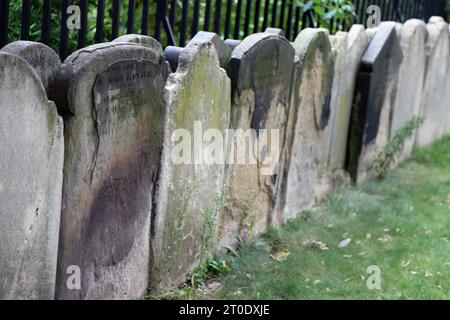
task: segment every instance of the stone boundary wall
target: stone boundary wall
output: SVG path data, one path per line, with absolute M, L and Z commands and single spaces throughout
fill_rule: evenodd
M 26 41 L 13 42 L 0 50 L 0 299 L 142 299 L 152 290 L 161 294 L 182 284 L 189 273 L 217 253 L 232 250 L 237 241 L 245 241 L 300 215 L 328 196 L 336 186 L 363 181 L 377 176 L 374 167 L 377 157 L 400 129 L 416 117 L 423 117 L 423 122 L 406 142 L 391 167 L 408 158 L 413 150 L 450 134 L 450 27 L 442 18 L 434 17 L 427 23 L 414 19 L 402 24 L 387 22 L 371 30 L 358 25 L 332 36 L 324 29 L 304 29 L 291 44 L 280 30 L 271 28 L 240 41 L 220 39 L 215 33 L 200 32 L 183 48 L 169 47 L 164 50 L 154 38 L 138 35 L 123 36 L 110 43 L 99 44 L 79 50 L 62 62 L 52 50 L 44 45 Z

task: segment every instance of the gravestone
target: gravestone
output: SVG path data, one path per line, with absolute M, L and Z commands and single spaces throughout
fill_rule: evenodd
M 415 117 L 420 116 L 420 106 L 422 95 L 423 82 L 426 69 L 426 61 L 425 44 L 427 37 L 427 31 L 425 23 L 421 20 L 415 19 L 411 19 L 400 26 L 399 38 L 403 59 L 399 71 L 397 89 L 394 106 L 393 106 L 390 133 L 390 137 L 393 137 L 397 131 L 403 127 Z M 413 135 L 411 138 L 407 139 L 401 151 L 397 157 L 396 162 L 398 163 L 409 157 L 413 149 L 415 140 Z
M 444 120 L 445 122 L 445 126 L 444 124 L 445 129 L 444 133 L 445 137 L 450 135 L 450 90 L 446 90 L 447 94 L 447 99 L 446 97 L 447 104 L 445 114 L 446 116 Z M 450 49 L 449 52 L 447 63 L 447 67 L 446 88 L 450 88 Z M 449 26 L 449 38 L 450 36 L 450 24 Z
M 58 115 L 54 103 L 48 100 L 42 83 L 36 70 L 22 58 L 16 55 L 0 52 L 0 221 L 0 299 L 53 299 L 54 296 L 61 202 L 63 155 L 63 121 Z
M 362 25 L 353 25 L 348 33 L 340 32 L 330 38 L 331 45 L 336 55 L 335 69 L 330 104 L 330 125 L 327 126 L 325 135 L 328 139 L 326 145 L 328 164 L 333 173 L 333 177 L 336 183 L 347 181 L 345 171 L 345 163 L 351 110 L 355 87 L 356 78 L 361 58 L 369 43 L 369 38 Z
M 232 94 L 231 127 L 235 132 L 230 138 L 227 178 L 229 190 L 229 196 L 220 226 L 220 248 L 232 247 L 240 235 L 244 241 L 249 237 L 265 231 L 269 223 L 275 225 L 279 223 L 272 215 L 277 185 L 283 165 L 280 161 L 280 157 L 290 101 L 290 90 L 293 67 L 294 51 L 287 39 L 279 35 L 271 33 L 257 33 L 247 37 L 233 50 L 228 69 L 232 84 Z
M 306 28 L 300 33 L 293 44 L 296 58 L 292 91 L 292 102 L 285 141 L 286 146 L 285 153 L 288 163 L 283 174 L 283 179 L 277 205 L 277 211 L 284 221 L 297 217 L 301 212 L 312 208 L 316 201 L 322 199 L 331 189 L 331 176 L 323 146 L 326 140 L 325 131 L 330 123 L 330 100 L 334 69 L 334 62 L 327 30 Z
M 163 49 L 161 44 L 155 39 L 149 36 L 142 35 L 136 34 L 126 34 L 128 35 L 124 35 L 117 38 L 112 41 L 113 43 L 122 42 L 126 42 L 140 44 L 148 47 L 154 50 L 158 51 L 162 51 Z
M 72 113 L 65 118 L 65 155 L 60 244 L 57 280 L 57 299 L 135 299 L 144 297 L 148 286 L 150 251 L 150 226 L 155 187 L 157 182 L 160 166 L 165 108 L 163 100 L 163 90 L 166 76 L 162 51 L 137 44 L 120 42 L 94 45 L 75 52 L 65 60 L 58 82 L 66 91 L 66 105 L 60 100 L 58 107 L 66 113 Z M 77 286 L 74 277 L 81 274 L 81 286 Z
M 7 45 L 0 50 L 2 51 L 17 55 L 27 61 L 36 71 L 40 77 L 48 97 L 51 97 L 51 92 L 55 84 L 56 77 L 61 67 L 61 60 L 55 51 L 46 45 L 37 42 L 27 41 L 17 41 Z
M 428 37 L 426 44 L 426 53 L 427 57 L 426 70 L 420 110 L 420 114 L 424 119 L 423 124 L 418 128 L 416 138 L 416 146 L 421 147 L 431 144 L 443 136 L 444 121 L 445 117 L 443 115 L 447 114 L 445 99 L 449 89 L 446 85 L 447 68 L 449 68 L 448 62 L 449 50 L 449 31 L 448 24 L 440 17 L 432 17 L 427 25 Z
M 382 22 L 378 28 L 362 58 L 357 79 L 350 124 L 347 160 L 347 169 L 354 181 L 358 182 L 372 178 L 375 174 L 373 167 L 379 154 L 387 143 L 389 138 L 390 115 L 395 96 L 399 65 L 402 60 L 402 54 L 396 30 L 396 24 L 392 22 Z
M 177 71 L 169 76 L 165 90 L 168 114 L 165 123 L 165 133 L 160 184 L 158 191 L 154 241 L 155 253 L 155 268 L 152 281 L 158 291 L 163 292 L 176 287 L 185 281 L 187 273 L 209 258 L 215 244 L 218 223 L 227 189 L 225 185 L 224 138 L 225 130 L 229 128 L 231 96 L 230 81 L 225 71 L 220 68 L 219 54 L 211 36 L 205 37 L 206 32 L 195 36 L 180 53 Z

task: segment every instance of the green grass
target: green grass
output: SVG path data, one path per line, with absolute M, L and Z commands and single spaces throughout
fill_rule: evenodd
M 223 257 L 229 267 L 227 273 L 207 282 L 199 289 L 183 289 L 177 297 L 189 298 L 248 299 L 450 299 L 450 139 L 446 139 L 429 148 L 417 151 L 413 157 L 381 180 L 367 182 L 358 187 L 342 188 L 336 191 L 329 200 L 316 209 L 289 223 L 280 230 L 271 230 L 261 238 L 244 245 L 233 254 Z M 381 271 L 381 290 L 369 290 L 366 283 L 368 277 L 367 266 L 378 265 Z M 350 237 L 352 242 L 345 248 L 338 248 L 338 243 Z M 310 245 L 312 240 L 322 242 L 328 249 Z M 280 262 L 273 257 L 288 252 L 289 256 Z M 208 290 L 210 282 L 220 284 L 219 289 Z

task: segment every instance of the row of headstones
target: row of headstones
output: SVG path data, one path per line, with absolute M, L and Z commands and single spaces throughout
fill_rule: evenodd
M 416 115 L 424 116 L 425 121 L 405 146 L 398 161 L 408 157 L 414 146 L 424 146 L 450 132 L 450 61 L 449 26 L 441 18 L 432 18 L 428 24 L 413 19 L 403 24 L 383 23 L 376 30 L 357 25 L 332 37 L 324 29 L 304 29 L 292 44 L 284 38 L 281 31 L 272 29 L 248 37 L 241 42 L 223 41 L 213 33 L 199 32 L 184 49 L 168 48 L 165 55 L 160 44 L 150 37 L 131 35 L 76 51 L 62 63 L 50 48 L 38 43 L 16 42 L 0 50 L 0 298 L 117 299 L 142 298 L 150 287 L 162 292 L 181 284 L 188 273 L 218 250 L 231 249 L 239 238 L 245 240 L 297 216 L 328 195 L 335 185 L 349 180 L 348 170 L 356 181 L 370 178 L 374 159 L 395 131 Z M 212 141 L 233 149 L 235 158 L 246 141 L 241 138 L 226 139 L 208 131 L 209 127 L 224 132 L 228 129 L 261 130 L 247 136 L 247 143 L 254 146 L 262 144 L 262 129 L 276 129 L 280 152 L 269 165 L 259 156 L 255 164 L 210 164 Z M 178 142 L 182 140 L 192 142 L 180 149 Z M 172 70 L 166 58 L 173 53 Z M 206 131 L 204 136 L 196 137 L 198 129 Z M 271 153 L 266 148 L 257 155 Z

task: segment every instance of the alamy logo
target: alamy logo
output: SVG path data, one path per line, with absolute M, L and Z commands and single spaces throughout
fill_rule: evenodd
M 381 22 L 381 9 L 379 6 L 375 5 L 370 5 L 367 9 L 367 14 L 369 15 L 366 24 L 368 28 L 371 28 L 379 26 Z
M 70 265 L 67 269 L 65 273 L 69 275 L 66 281 L 66 286 L 68 290 L 80 290 L 81 288 L 81 271 L 79 266 L 75 265 Z
M 379 266 L 375 265 L 368 266 L 366 272 L 371 275 L 367 278 L 366 284 L 368 289 L 371 290 L 381 290 L 381 270 Z
M 66 25 L 69 30 L 79 30 L 81 27 L 81 10 L 79 6 L 77 5 L 70 5 L 69 7 L 68 5 L 66 12 L 69 16 L 67 19 Z
M 203 132 L 202 121 L 194 121 L 194 132 L 180 128 L 173 131 L 171 138 L 172 145 L 171 154 L 171 160 L 176 165 L 186 164 L 203 165 L 226 164 L 249 165 L 257 165 L 261 175 L 274 175 L 278 170 L 280 151 L 280 136 L 279 129 L 262 129 L 258 130 L 250 129 L 226 129 L 223 131 L 216 129 L 208 129 Z

